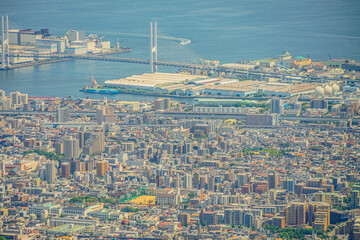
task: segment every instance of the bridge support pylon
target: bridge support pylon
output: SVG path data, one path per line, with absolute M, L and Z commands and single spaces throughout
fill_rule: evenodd
M 154 60 L 156 63 L 157 59 L 157 22 L 152 23 L 151 21 L 150 26 L 150 61 L 151 73 L 157 72 L 157 67 L 155 63 L 154 65 Z
M 2 28 L 1 37 L 1 68 L 3 69 L 7 69 L 10 67 L 9 56 L 9 43 L 8 20 L 8 16 L 2 16 L 2 20 L 1 23 L 2 25 L 1 30 Z M 7 21 L 4 21 L 5 20 Z

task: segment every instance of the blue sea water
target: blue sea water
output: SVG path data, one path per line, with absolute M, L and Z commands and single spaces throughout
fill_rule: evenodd
M 105 36 L 104 40 L 110 40 L 114 45 L 118 37 L 120 44 L 133 49 L 132 53 L 120 54 L 127 57 L 149 58 L 149 39 L 143 36 L 149 33 L 149 22 L 157 21 L 160 28 L 175 37 L 191 39 L 191 43 L 187 46 L 205 58 L 211 60 L 218 60 L 222 63 L 236 62 L 241 59 L 251 60 L 279 56 L 285 49 L 294 55 L 309 56 L 317 60 L 328 59 L 328 54 L 333 58 L 350 58 L 360 61 L 360 0 L 305 0 L 301 1 L 287 0 L 199 0 L 195 1 L 191 0 L 136 0 L 132 1 L 118 0 L 76 0 L 0 0 L 0 15 L 9 15 L 10 26 L 36 29 L 49 28 L 53 35 L 65 34 L 69 29 L 84 30 L 88 34 L 92 33 Z M 8 71 L 0 71 L 0 88 L 8 92 L 17 91 L 27 93 L 31 96 L 73 96 L 84 97 L 85 94 L 78 91 L 88 82 L 91 74 L 100 83 L 112 79 L 149 72 L 149 66 L 123 63 L 113 63 L 96 61 L 76 60 L 38 66 L 15 69 Z M 149 97 L 122 95 L 115 95 L 110 98 L 138 100 Z M 160 71 L 175 71 L 176 69 L 160 69 Z M 103 95 L 88 95 L 99 99 Z

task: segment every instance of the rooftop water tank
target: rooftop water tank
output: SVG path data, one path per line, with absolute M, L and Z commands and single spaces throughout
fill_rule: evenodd
M 325 96 L 331 96 L 332 94 L 332 88 L 328 85 L 326 85 L 324 89 L 325 92 Z
M 323 97 L 324 95 L 324 88 L 323 88 L 319 86 L 315 88 L 315 93 L 317 97 Z
M 339 85 L 335 84 L 334 85 L 333 83 L 332 88 L 333 93 L 341 91 L 340 90 L 340 89 Z

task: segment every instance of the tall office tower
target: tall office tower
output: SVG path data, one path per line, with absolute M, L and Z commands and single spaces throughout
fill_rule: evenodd
M 61 174 L 62 178 L 69 178 L 70 176 L 70 163 L 68 162 L 63 162 L 61 165 Z
M 46 163 L 45 170 L 45 177 L 48 184 L 51 184 L 55 182 L 55 171 L 54 162 L 50 161 Z
M 274 98 L 271 101 L 271 113 L 273 113 L 280 114 L 280 115 L 284 114 L 284 104 L 283 100 Z
M 191 189 L 193 188 L 192 184 L 193 186 L 192 178 L 192 174 L 185 174 L 184 177 L 183 187 L 187 189 Z
M 271 189 L 277 189 L 279 181 L 278 173 L 276 172 L 271 172 L 273 173 L 269 173 L 268 177 L 269 187 Z
M 70 158 L 74 158 L 74 159 L 78 158 L 80 153 L 79 150 L 79 140 L 71 136 L 70 136 L 66 138 L 65 137 L 64 144 L 64 151 L 65 157 Z
M 109 164 L 108 161 L 102 160 L 96 162 L 96 175 L 97 177 L 101 177 L 105 175 L 107 173 Z
M 65 122 L 69 121 L 69 109 L 67 108 L 59 108 L 57 109 L 56 120 L 58 122 Z

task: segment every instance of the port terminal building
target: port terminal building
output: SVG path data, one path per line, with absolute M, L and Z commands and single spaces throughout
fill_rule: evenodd
M 288 83 L 233 79 L 218 77 L 213 78 L 205 76 L 179 73 L 161 73 L 157 72 L 152 74 L 148 73 L 141 75 L 135 75 L 125 78 L 105 81 L 105 86 L 111 88 L 126 89 L 130 91 L 147 91 L 182 96 L 197 96 L 201 95 L 214 96 L 231 96 L 244 97 L 256 94 L 262 94 L 267 96 L 288 97 L 298 95 L 313 94 L 318 84 L 308 83 Z

